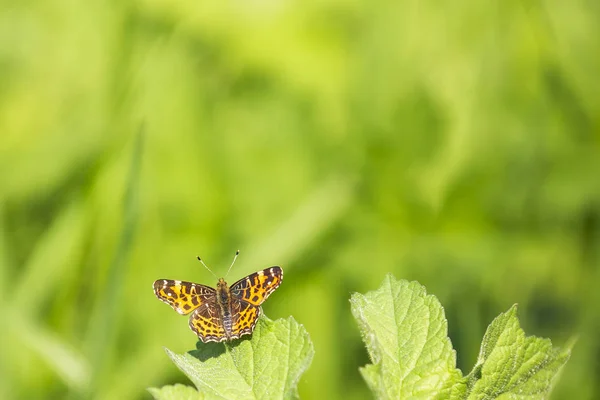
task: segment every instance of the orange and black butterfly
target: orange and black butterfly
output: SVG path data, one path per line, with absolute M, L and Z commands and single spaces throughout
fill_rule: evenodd
M 283 271 L 277 265 L 249 275 L 228 286 L 224 279 L 219 278 L 216 289 L 204 285 L 183 281 L 163 279 L 156 280 L 153 285 L 155 295 L 162 301 L 168 304 L 179 313 L 183 315 L 192 313 L 189 320 L 189 326 L 197 335 L 202 342 L 220 342 L 233 340 L 252 333 L 260 315 L 261 311 L 260 305 L 279 287 L 283 278 Z

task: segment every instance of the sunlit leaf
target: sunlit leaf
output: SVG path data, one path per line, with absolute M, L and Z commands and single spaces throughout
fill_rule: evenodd
M 305 329 L 292 318 L 271 321 L 264 317 L 259 321 L 251 338 L 245 338 L 228 344 L 218 343 L 205 344 L 198 342 L 198 349 L 185 354 L 176 354 L 167 349 L 167 353 L 173 361 L 189 378 L 204 397 L 208 399 L 288 399 L 297 398 L 297 383 L 312 361 L 314 350 L 308 334 Z
M 456 354 L 447 335 L 447 324 L 442 306 L 434 296 L 426 294 L 425 288 L 416 282 L 399 281 L 389 274 L 380 288 L 365 295 L 356 293 L 351 297 L 352 312 L 360 326 L 372 363 L 361 369 L 361 373 L 371 389 L 379 399 L 415 398 L 448 398 L 455 386 L 455 390 L 461 390 L 461 373 L 456 367 Z
M 465 378 L 456 367 L 456 355 L 447 336 L 447 324 L 442 307 L 434 296 L 426 294 L 424 287 L 417 283 L 397 280 L 389 274 L 379 289 L 364 295 L 355 293 L 352 297 L 352 311 L 361 329 L 372 363 L 361 369 L 361 373 L 377 399 L 411 398 L 418 399 L 492 399 L 496 398 L 527 399 L 542 399 L 548 396 L 559 372 L 569 358 L 570 349 L 564 350 L 553 348 L 550 340 L 533 337 L 526 337 L 516 316 L 516 306 L 502 314 L 491 323 L 484 337 L 479 357 L 473 371 Z
M 487 330 L 482 343 L 480 353 L 473 371 L 469 375 L 469 399 L 484 399 L 500 397 L 526 399 L 542 399 L 548 395 L 558 374 L 570 356 L 570 349 L 562 350 L 553 346 L 550 340 L 532 336 L 526 337 L 525 332 L 521 329 L 516 314 L 517 308 L 515 304 L 511 309 L 497 317 L 490 325 Z

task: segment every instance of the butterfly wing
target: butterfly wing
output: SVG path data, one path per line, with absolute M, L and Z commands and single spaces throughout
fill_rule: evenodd
M 252 333 L 260 315 L 261 310 L 259 306 L 255 306 L 244 301 L 238 301 L 234 300 L 232 303 L 232 320 L 231 339 L 237 339 L 245 335 L 248 335 Z
M 190 317 L 189 321 L 189 325 L 192 331 L 194 331 L 203 343 L 212 342 L 220 342 L 228 340 L 217 304 L 213 302 L 211 303 L 205 303 L 194 311 Z
M 241 279 L 230 286 L 230 292 L 233 297 L 254 306 L 260 306 L 270 295 L 274 291 L 278 288 L 282 281 L 283 277 L 283 272 L 281 268 L 276 266 L 251 274 L 246 277 Z M 245 309 L 243 306 L 241 310 Z
M 189 313 L 205 304 L 214 303 L 216 296 L 216 290 L 207 286 L 184 281 L 161 279 L 155 281 L 153 285 L 155 295 L 162 301 L 168 304 L 180 314 L 184 315 Z

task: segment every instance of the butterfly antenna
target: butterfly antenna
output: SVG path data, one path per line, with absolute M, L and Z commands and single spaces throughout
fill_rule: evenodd
M 213 276 L 217 279 L 218 279 L 217 277 L 210 268 L 207 267 L 207 266 L 202 259 L 198 256 L 197 257 L 198 261 L 200 261 L 200 262 Z
M 227 272 L 226 277 L 227 277 L 236 260 L 239 255 L 240 251 L 238 250 L 237 250 L 234 257 L 232 262 Z

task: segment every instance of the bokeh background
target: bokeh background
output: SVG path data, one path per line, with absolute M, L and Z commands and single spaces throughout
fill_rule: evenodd
M 163 345 L 179 353 L 195 348 L 195 338 L 183 318 L 155 298 L 150 283 L 163 277 L 213 284 L 216 279 L 194 259 L 200 254 L 219 276 L 224 274 L 236 249 L 242 250 L 228 281 L 275 264 L 285 268 L 285 282 L 263 307 L 271 319 L 293 315 L 310 333 L 317 353 L 298 390 L 305 399 L 364 399 L 370 396 L 357 368 L 369 361 L 350 313 L 349 294 L 376 289 L 386 273 L 423 283 L 444 305 L 460 369 L 466 374 L 474 364 L 484 330 L 494 317 L 516 302 L 525 332 L 550 338 L 559 346 L 575 336 L 579 339 L 552 398 L 596 399 L 600 397 L 600 126 L 600 3 L 591 1 L 521 1 L 483 2 L 310 0 L 186 1 L 150 0 L 124 1 L 0 1 L 0 399 L 149 399 L 146 387 L 187 381 L 164 354 Z

